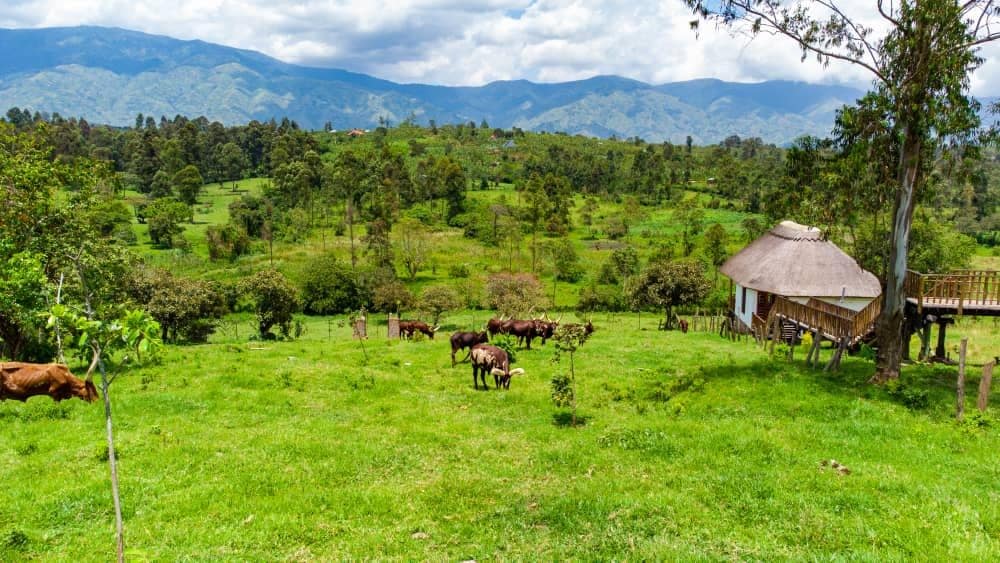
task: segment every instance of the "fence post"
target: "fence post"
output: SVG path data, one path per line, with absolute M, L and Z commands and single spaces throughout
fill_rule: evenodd
M 957 384 L 957 392 L 956 417 L 958 421 L 962 421 L 964 416 L 965 390 L 965 373 L 967 345 L 968 338 L 963 338 L 960 343 L 959 354 L 959 362 Z
M 980 412 L 985 412 L 987 408 L 988 398 L 991 387 L 992 372 L 996 362 L 995 361 L 984 364 L 982 378 L 980 382 L 977 400 L 977 407 Z

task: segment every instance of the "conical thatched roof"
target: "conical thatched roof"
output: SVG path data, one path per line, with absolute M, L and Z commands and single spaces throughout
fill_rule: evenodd
M 843 290 L 845 297 L 858 297 L 873 298 L 881 294 L 880 282 L 873 274 L 862 269 L 856 261 L 823 236 L 820 230 L 785 220 L 732 257 L 719 270 L 739 285 L 761 291 L 789 297 L 840 297 Z

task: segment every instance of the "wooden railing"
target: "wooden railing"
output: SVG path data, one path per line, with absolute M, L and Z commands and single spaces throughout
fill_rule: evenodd
M 815 299 L 810 299 L 805 305 L 783 297 L 776 297 L 769 316 L 774 316 L 795 322 L 804 328 L 821 331 L 828 338 L 835 340 L 847 339 L 851 344 L 872 331 L 881 309 L 882 299 L 877 297 L 859 312 Z
M 922 313 L 925 304 L 945 304 L 957 306 L 959 316 L 965 307 L 979 305 L 1000 305 L 1000 271 L 959 271 L 946 274 L 924 274 L 913 271 L 908 271 L 903 285 L 906 296 L 916 300 L 919 313 Z

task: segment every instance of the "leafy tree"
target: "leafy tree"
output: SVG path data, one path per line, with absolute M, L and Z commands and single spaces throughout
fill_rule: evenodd
M 551 396 L 557 407 L 571 407 L 571 426 L 575 427 L 577 422 L 577 402 L 575 368 L 575 352 L 588 340 L 590 333 L 584 324 L 562 324 L 557 328 L 553 338 L 555 343 L 556 353 L 553 358 L 553 362 L 559 362 L 563 353 L 569 354 L 569 373 L 557 375 L 551 380 Z
M 626 288 L 626 292 L 631 302 L 641 307 L 653 307 L 663 310 L 665 315 L 664 324 L 667 329 L 673 328 L 673 307 L 695 304 L 705 299 L 711 290 L 713 284 L 704 276 L 704 268 L 701 263 L 694 261 L 658 261 L 650 264 L 637 277 L 630 280 Z
M 690 198 L 679 202 L 674 212 L 674 219 L 681 227 L 681 236 L 684 256 L 690 256 L 695 247 L 697 237 L 701 232 L 703 228 L 704 218 L 705 214 L 703 209 L 698 205 L 697 198 Z
M 397 226 L 398 241 L 397 246 L 399 256 L 405 270 L 411 280 L 415 279 L 417 272 L 427 264 L 431 245 L 427 230 L 420 222 L 414 219 L 404 219 Z
M 40 257 L 29 252 L 22 252 L 4 257 L 10 247 L 0 242 L 0 357 L 15 359 L 24 359 L 23 354 L 36 336 L 40 323 L 39 314 L 46 309 L 46 296 L 49 292 L 48 283 Z M 51 358 L 27 358 L 47 361 Z
M 602 267 L 598 277 L 599 281 L 606 284 L 618 284 L 627 279 L 639 273 L 639 257 L 637 252 L 632 246 L 624 246 L 613 251 L 609 258 Z
M 183 340 L 190 342 L 205 342 L 216 328 L 216 323 L 227 311 L 222 293 L 211 283 L 173 275 L 163 269 L 154 271 L 140 273 L 136 278 L 131 289 L 132 295 L 159 324 L 161 331 L 160 337 L 163 342 L 176 342 Z
M 419 303 L 419 307 L 423 310 L 429 313 L 432 317 L 432 324 L 437 326 L 443 314 L 447 312 L 459 309 L 462 305 L 461 301 L 457 292 L 449 286 L 439 285 L 425 287 L 420 295 Z
M 222 175 L 221 180 L 233 181 L 241 178 L 244 170 L 248 168 L 249 162 L 241 148 L 235 142 L 229 142 L 219 147 L 219 153 L 217 158 Z
M 258 323 L 258 332 L 261 339 L 271 339 L 275 337 L 270 330 L 277 325 L 283 337 L 289 337 L 294 313 L 298 310 L 299 304 L 297 289 L 281 273 L 272 269 L 261 271 L 241 281 L 240 286 L 241 292 L 252 300 Z
M 374 288 L 372 296 L 372 304 L 374 310 L 387 313 L 395 313 L 400 314 L 402 311 L 412 309 L 416 301 L 413 295 L 406 286 L 399 281 L 394 279 L 386 279 Z
M 161 345 L 157 337 L 160 329 L 157 323 L 143 311 L 122 310 L 117 317 L 102 319 L 94 318 L 91 304 L 88 297 L 86 304 L 87 315 L 79 315 L 61 303 L 52 307 L 48 316 L 47 327 L 63 326 L 68 329 L 74 338 L 69 339 L 80 351 L 92 358 L 85 379 L 89 382 L 95 369 L 101 373 L 101 393 L 104 405 L 108 460 L 110 472 L 116 526 L 117 548 L 117 561 L 124 562 L 124 531 L 117 465 L 117 454 L 114 436 L 110 387 L 114 380 L 129 367 L 155 358 Z
M 223 226 L 209 226 L 206 230 L 206 237 L 210 260 L 214 261 L 223 259 L 231 261 L 250 252 L 251 244 L 249 237 L 242 227 L 230 223 Z
M 171 197 L 174 195 L 174 188 L 172 178 L 165 170 L 158 170 L 153 177 L 150 185 L 148 188 L 148 196 L 152 199 L 157 199 Z
M 706 0 L 684 0 L 699 16 L 753 33 L 764 32 L 781 34 L 795 41 L 804 53 L 826 63 L 833 59 L 846 61 L 871 73 L 874 89 L 870 101 L 889 125 L 897 176 L 884 304 L 876 329 L 879 342 L 876 381 L 898 378 L 902 353 L 904 289 L 910 235 L 917 199 L 929 176 L 930 156 L 944 143 L 962 139 L 978 126 L 977 105 L 969 99 L 970 74 L 984 62 L 977 54 L 978 46 L 1000 38 L 1000 12 L 992 1 L 904 0 L 887 6 L 878 1 L 876 17 L 886 31 L 880 36 L 861 18 L 824 2 L 813 2 L 815 12 L 800 4 L 784 5 L 778 1 L 728 0 L 713 3 Z
M 326 254 L 309 262 L 303 274 L 301 290 L 304 313 L 314 315 L 328 315 L 339 314 L 358 310 L 372 301 L 371 291 L 351 266 L 340 261 L 333 254 Z
M 543 299 L 541 283 L 535 275 L 526 273 L 518 273 L 516 274 L 494 274 L 489 277 L 486 284 L 487 301 L 489 306 L 502 315 L 512 317 L 525 315 L 534 308 L 541 306 Z
M 173 178 L 173 184 L 180 200 L 189 206 L 195 204 L 204 182 L 201 175 L 196 166 L 192 165 L 187 165 L 175 174 Z
M 745 218 L 741 223 L 744 233 L 746 242 L 749 243 L 755 240 L 764 234 L 766 230 L 765 226 L 755 217 L 750 216 Z
M 705 245 L 705 251 L 711 264 L 717 268 L 723 264 L 728 256 L 727 246 L 728 244 L 728 235 L 724 228 L 718 223 L 714 223 L 706 232 L 704 237 Z
M 185 204 L 172 199 L 165 198 L 152 201 L 145 209 L 144 214 L 148 227 L 150 238 L 153 244 L 166 248 L 174 247 L 180 239 L 179 235 L 185 230 L 180 224 L 190 218 L 190 208 Z

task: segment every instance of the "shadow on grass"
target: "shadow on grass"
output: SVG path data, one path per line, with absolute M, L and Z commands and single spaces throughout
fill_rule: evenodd
M 572 413 L 566 412 L 559 412 L 552 415 L 553 425 L 560 427 L 574 427 Z M 576 422 L 575 426 L 580 427 L 585 426 L 589 420 L 590 417 L 580 415 L 576 415 Z

